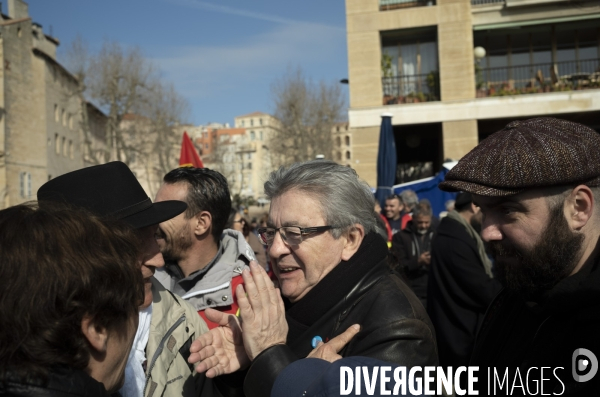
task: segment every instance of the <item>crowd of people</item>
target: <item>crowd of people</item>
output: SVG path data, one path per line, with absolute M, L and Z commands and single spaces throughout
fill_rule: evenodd
M 270 203 L 268 217 L 255 227 L 233 206 L 226 179 L 213 169 L 179 168 L 167 173 L 153 203 L 124 162 L 114 162 L 73 171 L 46 182 L 37 192 L 37 201 L 0 210 L 0 396 L 249 396 L 340 395 L 341 366 L 408 368 L 472 366 L 495 369 L 514 385 L 494 394 L 527 395 L 537 381 L 548 394 L 576 396 L 598 395 L 600 387 L 596 354 L 600 354 L 600 209 L 600 134 L 582 125 L 549 117 L 513 122 L 481 142 L 449 171 L 439 189 L 459 193 L 444 214 L 434 214 L 430 203 L 409 190 L 388 197 L 378 209 L 371 190 L 352 169 L 323 159 L 293 164 L 271 173 L 263 186 Z M 480 372 L 479 395 L 489 393 L 490 372 Z M 530 370 L 542 368 L 541 378 L 529 377 Z M 544 378 L 543 368 L 563 369 Z M 518 375 L 522 388 L 513 389 Z

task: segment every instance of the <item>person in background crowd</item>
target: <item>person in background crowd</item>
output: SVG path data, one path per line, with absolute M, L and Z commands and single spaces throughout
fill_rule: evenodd
M 433 238 L 434 232 L 431 226 L 432 212 L 427 206 L 417 206 L 413 212 L 412 220 L 407 225 L 407 227 L 393 237 L 391 251 L 397 272 L 404 274 L 409 285 L 426 308 L 427 302 L 427 289 L 429 266 L 431 262 L 431 243 Z
M 245 315 L 242 307 L 243 333 L 235 331 L 231 321 L 235 318 L 211 310 L 206 313 L 222 325 L 194 342 L 190 361 L 202 360 L 197 369 L 214 376 L 244 368 L 251 363 L 244 381 L 244 391 L 248 397 L 270 395 L 272 386 L 281 370 L 293 362 L 308 355 L 319 340 L 326 342 L 341 334 L 354 324 L 360 324 L 360 331 L 339 354 L 343 357 L 361 355 L 409 366 L 437 365 L 435 334 L 424 308 L 410 289 L 387 269 L 388 250 L 384 240 L 375 230 L 374 199 L 369 187 L 359 179 L 353 169 L 330 161 L 316 160 L 295 164 L 272 173 L 265 185 L 266 196 L 271 200 L 268 227 L 258 232 L 266 245 L 286 304 L 275 304 L 275 311 L 267 310 L 264 315 Z M 248 305 L 244 292 L 247 288 L 249 299 L 265 289 L 269 290 L 269 302 L 277 302 L 278 295 L 269 279 L 258 286 L 249 283 L 246 269 L 245 284 L 236 290 L 241 307 Z M 286 321 L 279 320 L 274 324 L 265 323 L 269 315 L 284 312 Z M 264 271 L 257 265 L 251 265 L 252 274 Z
M 250 227 L 250 231 L 256 235 L 257 235 L 258 222 L 256 217 L 253 217 L 251 220 Z
M 26 204 L 12 207 L 0 211 L 0 292 L 0 394 L 14 396 L 76 396 L 107 397 L 123 386 L 125 367 L 137 327 L 138 307 L 144 298 L 144 285 L 139 269 L 140 243 L 131 228 L 116 222 L 103 222 L 87 212 L 55 206 L 42 209 Z
M 470 192 L 483 213 L 481 238 L 487 241 L 494 259 L 494 273 L 505 287 L 488 308 L 476 341 L 470 365 L 508 370 L 507 379 L 517 379 L 516 368 L 530 375 L 522 378 L 528 391 L 539 388 L 541 368 L 548 367 L 554 370 L 543 374 L 543 393 L 567 396 L 585 396 L 600 395 L 600 377 L 597 373 L 600 350 L 600 206 L 600 135 L 592 129 L 577 123 L 551 118 L 538 118 L 509 123 L 504 129 L 489 136 L 458 162 L 439 186 L 442 190 Z M 481 385 L 485 385 L 487 373 L 483 373 Z
M 232 208 L 226 226 L 227 229 L 232 229 L 242 233 L 246 241 L 252 249 L 259 264 L 268 271 L 268 267 L 266 253 L 264 247 L 255 234 L 251 232 L 250 228 L 246 220 L 239 212 Z
M 226 178 L 216 171 L 205 168 L 182 167 L 173 170 L 165 175 L 164 182 L 157 193 L 156 198 L 157 203 L 170 200 L 178 200 L 187 203 L 187 210 L 178 216 L 161 223 L 157 235 L 157 240 L 166 262 L 165 267 L 156 272 L 156 278 L 170 291 L 181 297 L 193 306 L 207 322 L 209 328 L 217 326 L 206 318 L 204 311 L 208 306 L 234 315 L 238 311 L 238 306 L 233 294 L 236 286 L 242 282 L 241 273 L 251 260 L 256 260 L 252 249 L 247 243 L 242 233 L 225 228 L 232 205 Z
M 478 232 L 471 226 L 471 222 L 480 209 L 473 204 L 471 194 L 463 192 L 457 196 L 455 210 L 450 212 L 441 222 L 432 244 L 431 261 L 428 290 L 428 312 L 436 329 L 439 351 L 440 362 L 442 366 L 467 366 L 474 346 L 476 333 L 482 322 L 487 308 L 502 286 L 492 275 L 492 266 Z
M 406 225 L 411 219 L 410 215 L 404 213 L 404 205 L 400 196 L 394 194 L 387 197 L 385 201 L 385 205 L 384 212 L 392 231 L 392 235 L 396 233 L 406 227 Z
M 405 213 L 413 215 L 412 214 L 412 213 L 418 204 L 419 200 L 418 196 L 414 191 L 410 189 L 406 189 L 400 193 L 401 200 L 402 200 L 405 206 L 404 211 Z
M 424 198 L 422 199 L 421 199 L 418 205 L 419 207 L 423 207 L 426 211 L 428 211 L 432 213 L 431 222 L 431 227 L 433 231 L 435 231 L 439 225 L 440 221 L 440 218 L 435 215 L 432 208 L 431 203 L 428 199 Z
M 392 236 L 392 231 L 388 221 L 386 217 L 382 214 L 382 210 L 379 202 L 375 199 L 374 210 L 377 215 L 378 232 L 383 236 L 390 246 L 391 242 Z
M 120 393 L 123 397 L 148 395 L 152 391 L 164 396 L 214 396 L 213 387 L 218 381 L 209 380 L 193 372 L 186 363 L 192 340 L 208 330 L 206 325 L 191 306 L 164 289 L 152 275 L 165 264 L 155 237 L 158 223 L 177 215 L 186 209 L 185 203 L 178 201 L 168 201 L 153 204 L 129 168 L 123 162 L 111 162 L 106 164 L 84 168 L 60 176 L 45 183 L 36 193 L 41 207 L 58 202 L 85 209 L 102 217 L 119 219 L 133 227 L 142 245 L 142 254 L 139 267 L 144 279 L 144 300 L 140 307 L 139 323 L 125 372 L 125 383 Z M 172 340 L 171 349 L 163 349 L 165 340 Z
M 455 200 L 448 200 L 445 202 L 445 206 L 446 210 L 441 212 L 439 215 L 439 218 L 443 218 L 443 217 L 447 216 L 448 212 L 454 210 Z

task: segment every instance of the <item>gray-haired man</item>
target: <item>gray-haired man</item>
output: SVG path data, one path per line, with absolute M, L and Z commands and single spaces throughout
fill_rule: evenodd
M 422 305 L 406 285 L 390 272 L 386 265 L 387 244 L 375 230 L 374 199 L 369 187 L 359 180 L 354 170 L 328 161 L 320 160 L 295 164 L 272 173 L 265 185 L 265 193 L 271 201 L 268 227 L 259 229 L 260 238 L 266 245 L 287 307 L 285 315 L 289 327 L 262 327 L 244 322 L 244 342 L 253 341 L 248 357 L 252 362 L 245 380 L 244 391 L 249 397 L 270 395 L 272 385 L 280 371 L 290 363 L 309 354 L 318 340 L 327 341 L 337 336 L 354 324 L 360 324 L 362 330 L 338 353 L 343 357 L 360 355 L 384 360 L 407 366 L 437 366 L 437 352 L 433 328 Z M 246 364 L 240 357 L 247 354 L 238 340 L 236 355 L 231 345 L 230 361 L 226 363 L 209 358 L 202 364 L 211 369 L 209 376 L 234 370 Z M 227 343 L 228 329 L 220 327 L 192 345 L 192 351 L 198 351 L 210 344 Z M 223 314 L 207 311 L 207 315 L 219 316 L 221 325 L 226 323 Z

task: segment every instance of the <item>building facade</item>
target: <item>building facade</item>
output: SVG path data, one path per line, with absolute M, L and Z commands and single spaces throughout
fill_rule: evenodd
M 346 0 L 350 101 L 349 120 L 352 137 L 352 166 L 371 186 L 376 184 L 376 162 L 381 113 L 391 113 L 398 155 L 397 184 L 438 172 L 445 159 L 458 160 L 480 141 L 512 120 L 543 116 L 558 117 L 580 122 L 600 130 L 600 3 L 596 1 L 538 0 Z
M 59 44 L 58 40 L 44 33 L 41 25 L 34 23 L 28 13 L 28 5 L 21 0 L 8 0 L 8 15 L 0 15 L 0 107 L 2 111 L 0 118 L 0 209 L 34 199 L 38 188 L 51 178 L 85 166 L 83 150 L 85 140 L 82 130 L 82 108 L 87 105 L 81 98 L 77 80 L 56 60 L 56 49 Z M 91 123 L 101 123 L 103 114 L 97 110 Z M 98 136 L 97 127 L 93 124 L 92 128 Z

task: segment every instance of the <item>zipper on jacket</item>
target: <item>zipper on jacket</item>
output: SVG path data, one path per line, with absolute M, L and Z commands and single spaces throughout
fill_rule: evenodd
M 164 344 L 165 344 L 168 337 L 170 337 L 173 332 L 186 318 L 185 314 L 177 320 L 170 328 L 161 340 L 153 357 L 148 368 L 147 376 L 146 377 L 146 381 L 144 389 L 143 396 L 147 395 L 146 394 L 149 379 L 156 361 L 162 352 L 164 348 Z

